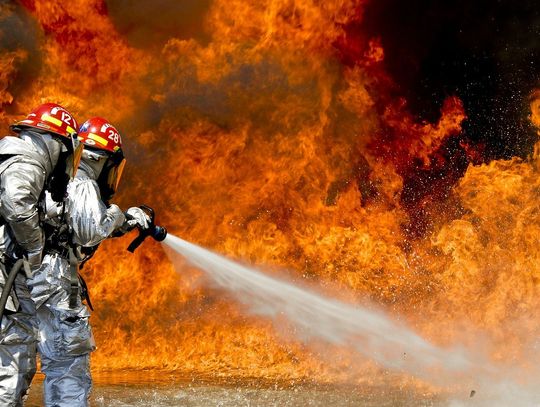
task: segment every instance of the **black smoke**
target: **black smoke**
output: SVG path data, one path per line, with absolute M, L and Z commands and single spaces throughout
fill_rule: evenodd
M 431 1 L 373 0 L 368 4 L 363 21 L 370 35 L 380 37 L 385 53 L 385 66 L 398 86 L 396 92 L 405 97 L 419 120 L 436 121 L 443 100 L 450 95 L 458 95 L 463 102 L 468 118 L 463 125 L 463 136 L 469 140 L 484 145 L 485 159 L 508 158 L 515 155 L 523 157 L 530 153 L 537 136 L 528 119 L 528 97 L 531 91 L 540 85 L 540 7 L 538 1 L 492 0 L 469 1 L 465 0 Z

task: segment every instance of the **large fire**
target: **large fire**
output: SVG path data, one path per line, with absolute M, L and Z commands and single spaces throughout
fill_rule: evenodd
M 481 148 L 460 137 L 461 125 L 467 114 L 459 98 L 449 95 L 436 122 L 419 122 L 409 110 L 405 99 L 396 96 L 393 80 L 384 68 L 385 53 L 378 38 L 362 33 L 364 0 L 213 0 L 196 7 L 186 0 L 186 11 L 201 21 L 199 38 L 178 31 L 148 44 L 131 40 L 129 25 L 118 25 L 103 0 L 46 1 L 22 0 L 1 7 L 1 22 L 21 19 L 34 34 L 37 47 L 5 48 L 0 55 L 0 99 L 4 129 L 12 120 L 44 100 L 64 103 L 82 121 L 95 114 L 109 118 L 123 133 L 129 162 L 117 201 L 124 207 L 145 203 L 156 208 L 159 222 L 180 237 L 271 270 L 288 269 L 296 280 L 306 281 L 352 301 L 368 299 L 403 317 L 429 338 L 441 344 L 468 340 L 479 333 L 490 338 L 492 356 L 498 359 L 519 357 L 540 330 L 540 320 L 533 312 L 539 307 L 540 267 L 539 157 L 483 162 Z M 92 318 L 98 349 L 92 358 L 94 370 L 129 368 L 176 369 L 184 373 L 279 378 L 316 378 L 320 381 L 346 380 L 346 358 L 330 365 L 302 343 L 282 338 L 270 321 L 246 316 L 241 307 L 226 294 L 205 288 L 202 274 L 188 267 L 178 276 L 159 245 L 148 241 L 133 255 L 125 251 L 130 237 L 107 242 L 84 270 L 96 309 Z M 540 101 L 532 96 L 531 121 L 540 125 Z M 148 1 L 148 16 L 157 15 Z

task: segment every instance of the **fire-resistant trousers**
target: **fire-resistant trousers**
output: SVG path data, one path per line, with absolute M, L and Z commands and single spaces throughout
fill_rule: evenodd
M 31 382 L 36 370 L 36 352 L 37 332 L 36 311 L 34 303 L 31 299 L 25 275 L 21 272 L 15 279 L 14 288 L 19 304 L 18 312 L 5 312 L 1 322 L 0 341 L 0 406 L 5 407 L 23 406 Z
M 45 374 L 44 389 L 45 406 L 50 407 L 87 407 L 92 385 L 90 369 L 90 353 L 96 348 L 89 321 L 89 312 L 78 295 L 76 307 L 70 307 L 69 300 L 71 290 L 70 285 L 70 273 L 69 262 L 64 258 L 56 254 L 44 256 L 43 264 L 38 272 L 31 281 L 32 296 L 37 308 L 37 317 L 39 332 L 38 350 L 41 358 L 41 370 Z

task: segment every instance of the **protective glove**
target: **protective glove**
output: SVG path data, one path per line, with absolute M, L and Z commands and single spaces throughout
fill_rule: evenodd
M 130 230 L 136 227 L 138 227 L 143 230 L 149 229 L 151 220 L 149 216 L 147 215 L 145 211 L 138 207 L 131 207 L 125 212 L 126 218 L 126 222 Z

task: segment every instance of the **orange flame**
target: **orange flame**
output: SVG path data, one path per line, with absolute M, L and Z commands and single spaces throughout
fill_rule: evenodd
M 418 123 L 408 111 L 406 101 L 392 96 L 392 83 L 383 67 L 384 51 L 378 39 L 365 36 L 352 45 L 347 43 L 347 23 L 361 25 L 363 2 L 350 0 L 311 1 L 305 0 L 212 1 L 205 14 L 205 40 L 172 38 L 151 48 L 136 48 L 117 31 L 103 0 L 51 1 L 25 0 L 20 1 L 40 25 L 44 37 L 39 39 L 43 60 L 37 79 L 13 99 L 9 89 L 24 51 L 1 54 L 0 101 L 5 109 L 22 113 L 45 99 L 61 102 L 78 114 L 79 121 L 93 115 L 106 116 L 123 130 L 129 162 L 119 201 L 125 206 L 146 203 L 157 208 L 158 221 L 183 238 L 257 264 L 290 269 L 296 276 L 321 285 L 345 288 L 357 298 L 369 298 L 406 317 L 433 340 L 445 343 L 459 336 L 463 324 L 493 335 L 501 358 L 508 345 L 523 344 L 523 331 L 537 332 L 539 241 L 537 159 L 500 161 L 469 167 L 462 179 L 442 147 L 459 134 L 466 112 L 458 98 L 449 96 L 436 123 Z M 99 349 L 93 356 L 94 369 L 144 368 L 177 369 L 186 372 L 273 378 L 317 378 L 320 382 L 349 378 L 342 368 L 348 361 L 329 366 L 302 344 L 281 339 L 269 321 L 245 316 L 240 306 L 224 294 L 204 288 L 202 274 L 186 266 L 178 276 L 157 244 L 149 241 L 133 256 L 125 252 L 129 237 L 105 243 L 85 270 L 97 309 L 92 318 Z M 420 171 L 445 171 L 451 174 L 418 198 L 407 198 L 406 181 Z M 431 223 L 418 235 L 408 233 L 420 213 Z M 531 120 L 538 125 L 538 99 L 533 99 Z M 345 56 L 349 51 L 359 56 L 353 64 Z

